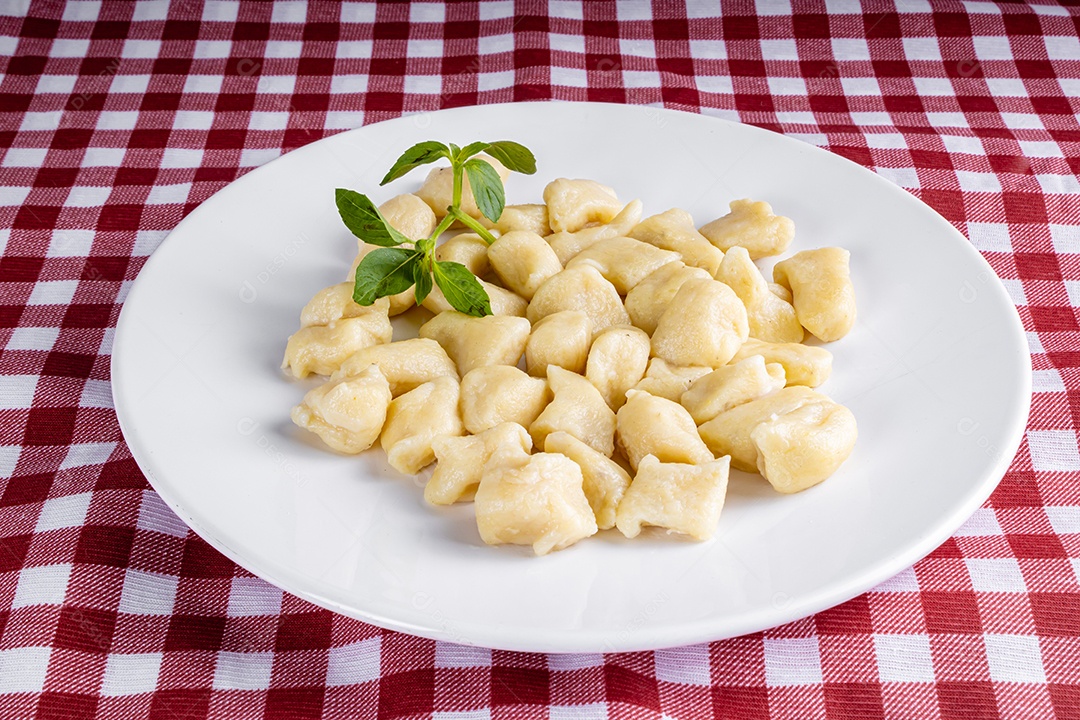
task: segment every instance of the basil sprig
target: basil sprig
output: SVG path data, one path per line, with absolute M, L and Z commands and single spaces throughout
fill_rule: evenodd
M 336 190 L 336 204 L 343 222 L 356 237 L 379 248 L 365 255 L 356 270 L 353 298 L 360 305 L 370 306 L 379 298 L 401 293 L 414 285 L 417 305 L 424 301 L 434 285 L 438 286 L 452 307 L 463 313 L 479 317 L 491 314 L 490 300 L 480 281 L 460 263 L 437 261 L 434 254 L 437 238 L 457 220 L 474 231 L 490 245 L 496 239 L 481 223 L 461 210 L 462 183 L 467 176 L 478 210 L 493 223 L 500 218 L 505 206 L 505 191 L 499 174 L 491 164 L 477 155 L 483 151 L 512 171 L 530 175 L 536 172 L 535 156 L 518 142 L 505 141 L 475 142 L 462 148 L 433 141 L 418 143 L 404 152 L 379 184 L 384 185 L 403 176 L 415 168 L 444 159 L 449 159 L 453 173 L 452 203 L 447 209 L 447 213 L 429 238 L 409 239 L 391 226 L 368 197 L 354 191 L 340 188 Z

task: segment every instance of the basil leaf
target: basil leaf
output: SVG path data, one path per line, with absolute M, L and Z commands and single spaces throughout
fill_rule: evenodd
M 457 156 L 459 161 L 459 162 L 463 161 L 484 150 L 489 146 L 489 143 L 483 142 L 474 142 L 464 147 Z
M 484 160 L 474 158 L 467 161 L 464 166 L 477 206 L 483 215 L 493 222 L 498 220 L 502 213 L 505 203 L 505 196 L 502 181 L 494 167 Z
M 497 160 L 511 171 L 526 174 L 534 174 L 536 170 L 535 158 L 532 152 L 522 145 L 512 141 L 498 141 L 487 144 L 485 152 L 490 156 Z
M 366 254 L 356 269 L 353 298 L 358 305 L 371 306 L 376 299 L 396 294 L 406 290 L 415 283 L 413 267 L 422 258 L 422 254 L 411 248 L 380 248 Z
M 377 208 L 366 196 L 351 190 L 337 188 L 335 194 L 336 204 L 342 221 L 355 236 L 369 244 L 387 247 L 391 247 L 412 241 L 396 230 L 382 217 Z
M 434 162 L 441 158 L 449 158 L 449 150 L 444 144 L 434 141 L 425 141 L 417 144 L 405 151 L 394 164 L 380 183 L 381 186 L 406 174 L 418 166 Z
M 465 266 L 455 262 L 437 260 L 434 264 L 434 279 L 450 305 L 459 311 L 468 315 L 479 317 L 492 314 L 489 297 L 480 282 Z
M 415 286 L 414 296 L 416 304 L 420 305 L 428 295 L 432 288 L 432 278 L 431 271 L 422 257 L 421 259 L 414 263 L 412 267 Z

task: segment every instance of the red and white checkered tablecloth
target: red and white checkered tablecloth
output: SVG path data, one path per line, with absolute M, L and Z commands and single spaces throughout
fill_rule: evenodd
M 0 0 L 0 714 L 1 718 L 455 718 L 711 718 L 1080 718 L 1080 332 L 1076 310 L 1080 299 L 1080 9 L 1063 4 L 880 0 L 641 3 L 518 0 L 477 4 L 346 4 L 310 2 Z M 444 107 L 547 98 L 659 105 L 756 124 L 831 149 L 908 189 L 948 218 L 994 265 L 1021 313 L 1033 355 L 1035 395 L 1026 439 L 996 494 L 947 543 L 898 577 L 833 610 L 767 632 L 695 647 L 633 654 L 544 656 L 465 648 L 381 630 L 311 606 L 247 574 L 190 532 L 150 489 L 123 442 L 111 401 L 108 358 L 120 305 L 148 255 L 185 214 L 230 181 L 281 153 L 358 124 Z

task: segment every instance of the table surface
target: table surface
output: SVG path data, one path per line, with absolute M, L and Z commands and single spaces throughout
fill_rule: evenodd
M 0 0 L 0 613 L 0 716 L 7 718 L 583 718 L 1050 718 L 1080 718 L 1080 335 L 1076 307 L 1080 301 L 1080 10 L 1048 2 L 1027 5 L 916 0 L 796 2 L 692 2 L 689 6 L 576 2 L 382 5 L 303 2 L 52 2 Z M 1033 405 L 1025 441 L 996 493 L 954 536 L 915 567 L 842 606 L 771 631 L 694 647 L 631 654 L 548 656 L 467 648 L 388 632 L 313 607 L 247 574 L 194 535 L 165 506 L 138 471 L 117 425 L 109 384 L 109 356 L 119 307 L 146 258 L 183 216 L 228 182 L 282 153 L 344 129 L 409 113 L 463 105 L 550 98 L 658 105 L 755 124 L 829 149 L 871 169 L 920 197 L 967 235 L 1004 281 L 1028 330 L 1034 373 Z

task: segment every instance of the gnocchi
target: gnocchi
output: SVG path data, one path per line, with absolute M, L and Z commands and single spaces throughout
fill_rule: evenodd
M 481 278 L 491 273 L 491 267 L 488 255 L 488 243 L 475 233 L 461 233 L 447 240 L 437 247 L 435 251 L 436 260 L 454 262 L 461 264 L 477 277 Z
M 548 210 L 549 223 L 553 232 L 575 232 L 591 224 L 605 224 L 611 222 L 623 207 L 613 189 L 591 180 L 574 180 L 563 178 L 558 178 L 547 185 L 543 192 L 544 202 Z
M 643 207 L 639 199 L 629 202 L 609 223 L 603 225 L 587 227 L 575 232 L 555 232 L 545 238 L 563 265 L 567 264 L 572 258 L 593 244 L 602 240 L 625 235 L 640 221 Z
M 438 219 L 445 217 L 453 199 L 453 173 L 451 167 L 440 167 L 431 170 L 423 184 L 415 194 L 426 203 Z M 468 177 L 464 176 L 462 186 L 461 209 L 464 213 L 474 218 L 482 217 L 475 200 Z M 475 156 L 490 164 L 495 170 L 504 184 L 510 173 L 499 161 L 484 154 Z
M 775 215 L 768 202 L 741 199 L 730 202 L 728 214 L 703 226 L 700 230 L 701 234 L 725 253 L 735 247 L 745 248 L 752 260 L 782 254 L 794 239 L 794 224 L 789 218 Z
M 492 455 L 501 449 L 512 447 L 528 454 L 533 449 L 532 440 L 525 428 L 515 423 L 508 422 L 497 425 L 476 435 L 458 436 L 439 436 L 432 441 L 432 448 L 437 460 L 436 468 L 424 489 L 425 500 L 434 505 L 447 505 L 466 500 L 471 500 L 480 481 L 484 467 Z
M 686 264 L 704 269 L 710 276 L 714 276 L 723 258 L 723 253 L 715 247 L 702 235 L 696 230 L 692 216 L 681 209 L 672 209 L 663 213 L 647 218 L 629 232 L 629 236 L 663 249 L 679 253 Z
M 685 265 L 680 261 L 664 265 L 649 275 L 627 293 L 625 303 L 625 308 L 633 324 L 642 329 L 650 335 L 654 333 L 660 317 L 671 304 L 676 294 L 683 284 L 692 279 L 710 280 L 712 276 L 700 268 Z
M 518 317 L 493 315 L 480 318 L 469 316 L 454 310 L 449 310 L 440 313 L 419 328 L 419 337 L 432 339 L 439 343 L 454 362 L 459 373 L 463 376 L 476 368 L 491 365 L 507 365 L 516 366 L 525 350 L 531 327 L 526 319 Z
M 411 240 L 416 240 L 429 237 L 434 230 L 437 223 L 435 212 L 417 195 L 409 194 L 403 194 L 390 199 L 378 207 L 380 213 L 390 225 Z
M 650 338 L 644 331 L 630 325 L 618 325 L 609 327 L 597 334 L 589 351 L 585 376 L 600 392 L 608 406 L 617 411 L 625 401 L 625 393 L 643 378 L 648 365 L 650 352 Z
M 370 306 L 361 306 L 353 301 L 353 283 L 343 282 L 326 288 L 317 293 L 301 312 L 301 327 L 326 326 L 342 318 L 362 316 L 370 312 L 387 313 L 389 309 L 389 298 L 380 298 Z
M 750 337 L 770 342 L 785 343 L 801 343 L 804 337 L 804 332 L 793 306 L 773 293 L 761 273 L 753 263 L 745 248 L 737 246 L 727 251 L 715 278 L 733 289 L 746 308 L 748 319 Z
M 628 538 L 634 538 L 639 534 L 643 525 L 657 526 L 687 535 L 699 541 L 709 540 L 715 532 L 726 498 L 730 460 L 726 457 L 697 464 L 662 462 L 654 455 L 647 455 L 641 460 L 632 483 L 620 502 L 616 516 L 617 529 Z
M 333 375 L 356 353 L 373 346 L 378 347 L 390 342 L 393 333 L 388 316 L 383 312 L 376 310 L 356 317 L 346 317 L 324 326 L 311 326 L 302 328 L 289 338 L 281 368 L 290 370 L 294 377 L 301 379 L 313 374 L 328 376 Z
M 292 410 L 291 418 L 295 424 L 316 434 L 327 446 L 341 453 L 356 454 L 370 448 L 378 438 L 383 426 L 392 397 L 388 383 L 376 365 L 371 365 L 352 377 L 332 380 L 308 392 L 301 403 Z
M 842 338 L 851 330 L 856 318 L 855 294 L 850 275 L 850 253 L 843 248 L 830 247 L 802 251 L 776 264 L 774 268 L 774 280 L 791 290 L 795 310 L 801 324 L 813 335 L 824 342 L 831 342 Z
M 352 355 L 341 365 L 339 376 L 348 377 L 363 371 L 369 365 L 376 364 L 389 383 L 392 394 L 396 397 L 423 384 L 444 376 L 452 378 L 456 382 L 459 378 L 455 364 L 440 345 L 434 339 L 416 338 L 362 349 Z
M 680 402 L 699 425 L 711 420 L 721 413 L 731 408 L 777 391 L 785 386 L 785 371 L 782 365 L 775 363 L 767 364 L 762 356 L 752 356 L 738 362 L 719 368 L 693 382 L 681 397 Z
M 596 242 L 579 253 L 569 261 L 568 267 L 575 267 L 582 264 L 589 264 L 597 268 L 604 277 L 613 284 L 620 295 L 625 295 L 639 283 L 656 270 L 665 265 L 679 260 L 680 256 L 676 253 L 660 249 L 646 243 L 626 237 L 614 237 Z
M 389 405 L 384 426 L 380 438 L 381 447 L 386 453 L 389 464 L 397 471 L 409 475 L 414 475 L 435 460 L 433 444 L 436 438 L 448 436 L 461 436 L 465 430 L 458 412 L 460 389 L 458 381 L 454 377 L 442 376 L 423 384 L 395 398 Z
M 698 434 L 697 427 L 687 410 L 677 403 L 639 391 L 632 390 L 627 393 L 627 400 L 617 413 L 617 435 L 620 446 L 625 452 L 631 466 L 635 471 L 644 456 L 652 455 L 664 462 L 697 464 L 711 462 L 715 457 Z
M 505 206 L 502 214 L 495 223 L 484 217 L 479 219 L 486 228 L 498 230 L 502 235 L 514 231 L 529 231 L 541 236 L 547 236 L 552 232 L 549 221 L 547 207 L 543 204 L 520 204 Z
M 815 388 L 823 384 L 831 374 L 832 364 L 832 354 L 824 348 L 796 343 L 767 343 L 751 338 L 740 349 L 733 359 L 733 363 L 757 355 L 762 356 L 766 363 L 778 363 L 783 367 L 787 385 L 802 385 Z
M 749 326 L 745 307 L 734 292 L 725 284 L 711 280 L 689 280 L 679 289 L 668 308 L 661 314 L 652 337 L 652 353 L 675 365 L 719 367 L 729 362 L 749 336 Z
M 532 377 L 515 367 L 504 365 L 490 365 L 473 369 L 463 377 L 461 383 L 462 396 L 461 407 L 464 426 L 470 433 L 477 434 L 505 422 L 513 422 L 527 427 L 533 423 L 550 400 L 547 383 L 544 379 Z
M 587 360 L 593 337 L 593 322 L 584 312 L 573 310 L 565 310 L 548 315 L 540 320 L 534 325 L 526 343 L 525 351 L 527 371 L 533 376 L 546 377 L 548 367 L 553 364 L 580 375 L 585 375 Z
M 493 315 L 504 316 L 525 317 L 527 309 L 529 305 L 528 301 L 511 291 L 480 279 L 479 283 L 483 287 L 489 298 L 490 305 Z M 454 309 L 437 285 L 433 285 L 430 292 L 422 303 L 423 307 L 436 314 L 449 311 Z
M 583 475 L 583 490 L 595 517 L 598 528 L 602 530 L 615 527 L 617 508 L 631 480 L 629 474 L 616 462 L 565 432 L 556 432 L 548 435 L 545 440 L 544 450 L 548 453 L 558 453 L 569 458 L 579 466 Z
M 598 332 L 609 326 L 629 324 L 629 319 L 616 288 L 602 276 L 596 268 L 587 264 L 563 270 L 546 281 L 536 292 L 526 311 L 526 317 L 534 324 L 549 315 L 566 310 L 579 310 L 588 315 L 593 324 L 594 331 Z
M 616 415 L 606 403 L 598 390 L 585 378 L 555 365 L 550 365 L 548 369 L 547 379 L 553 398 L 536 419 L 528 428 L 536 446 L 543 447 L 546 437 L 553 432 L 565 431 L 609 458 L 614 453 L 614 438 L 616 427 Z
M 695 380 L 711 372 L 713 368 L 702 366 L 695 366 L 683 367 L 670 365 L 661 358 L 652 358 L 649 362 L 645 377 L 632 388 L 679 403 L 683 394 Z
M 506 287 L 527 300 L 531 300 L 539 287 L 550 278 L 562 271 L 563 267 L 551 246 L 538 234 L 528 231 L 512 231 L 497 239 L 488 249 L 487 254 L 492 269 Z

